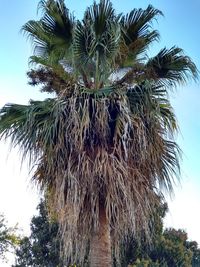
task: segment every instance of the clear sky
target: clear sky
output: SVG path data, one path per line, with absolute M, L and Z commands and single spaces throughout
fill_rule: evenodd
M 200 222 L 200 161 L 199 153 L 200 149 L 200 84 L 192 82 L 187 86 L 178 88 L 172 97 L 172 101 L 179 123 L 180 129 L 180 133 L 177 140 L 183 152 L 183 159 L 181 163 L 182 173 L 182 186 L 176 187 L 174 200 L 169 202 L 170 211 L 166 219 L 166 225 L 178 228 L 184 228 L 188 233 L 190 239 L 197 240 L 200 244 L 200 232 L 199 228 Z M 43 99 L 45 96 L 38 92 L 37 88 L 31 87 L 27 85 L 26 71 L 28 70 L 28 58 L 31 54 L 31 46 L 19 31 L 22 25 L 30 19 L 37 19 L 37 8 L 38 0 L 33 0 L 29 1 L 25 0 L 11 1 L 0 0 L 0 23 L 1 27 L 0 34 L 1 39 L 0 46 L 0 107 L 8 102 L 21 103 L 27 103 L 29 99 Z M 174 45 L 181 47 L 195 62 L 200 70 L 199 42 L 200 44 L 200 18 L 199 14 L 200 6 L 200 0 L 185 1 L 181 0 L 154 0 L 150 1 L 146 0 L 112 0 L 113 4 L 117 11 L 126 13 L 135 7 L 140 7 L 144 8 L 150 4 L 159 9 L 164 13 L 164 17 L 160 17 L 153 25 L 161 32 L 161 38 L 160 43 L 152 47 L 151 52 L 153 55 L 161 48 L 165 46 L 169 48 Z M 0 142 L 0 213 L 4 212 L 10 224 L 14 225 L 18 222 L 20 227 L 28 231 L 29 221 L 34 213 L 39 197 L 34 188 L 29 184 L 30 178 L 26 163 L 20 171 L 20 160 L 16 150 L 9 153 L 8 144 Z M 90 0 L 69 0 L 65 2 L 69 8 L 77 17 L 81 18 L 84 9 L 94 1 Z

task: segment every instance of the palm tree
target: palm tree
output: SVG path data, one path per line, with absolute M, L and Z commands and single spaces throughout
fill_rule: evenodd
M 197 68 L 188 56 L 184 55 L 183 50 L 177 47 L 163 48 L 154 58 L 149 58 L 145 55 L 151 43 L 159 39 L 159 33 L 151 28 L 153 20 L 163 13 L 149 5 L 145 10 L 135 9 L 126 15 L 117 15 L 109 0 L 101 0 L 99 4 L 95 3 L 86 10 L 82 21 L 76 20 L 66 7 L 63 0 L 42 0 L 39 6 L 44 13 L 39 21 L 29 21 L 23 26 L 22 30 L 34 44 L 34 54 L 30 60 L 36 67 L 29 72 L 30 83 L 34 85 L 41 84 L 43 91 L 54 92 L 55 97 L 40 101 L 32 101 L 27 105 L 7 104 L 1 110 L 0 130 L 1 138 L 11 138 L 12 146 L 20 146 L 24 156 L 29 156 L 32 164 L 36 169 L 33 179 L 46 194 L 51 211 L 57 216 L 64 246 L 63 251 L 68 262 L 77 262 L 83 266 L 85 256 L 90 249 L 90 266 L 95 267 L 112 266 L 112 253 L 118 254 L 120 241 L 131 233 L 137 236 L 143 231 L 149 236 L 148 219 L 163 190 L 172 191 L 174 180 L 179 176 L 179 149 L 174 139 L 174 134 L 177 130 L 177 122 L 168 98 L 168 91 L 177 84 L 185 82 L 190 78 L 197 78 Z

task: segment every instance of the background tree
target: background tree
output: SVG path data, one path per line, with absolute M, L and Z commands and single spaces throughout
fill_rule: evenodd
M 197 242 L 195 241 L 188 241 L 188 239 L 185 243 L 185 246 L 192 251 L 193 254 L 192 259 L 192 267 L 196 267 L 200 266 L 200 250 Z
M 194 241 L 188 241 L 188 237 L 186 232 L 182 230 L 177 230 L 173 228 L 163 229 L 163 218 L 166 213 L 167 209 L 166 203 L 159 205 L 155 214 L 155 218 L 150 219 L 154 222 L 154 233 L 151 245 L 144 240 L 142 240 L 139 244 L 138 240 L 133 239 L 125 245 L 124 243 L 125 256 L 122 263 L 122 266 L 145 267 L 175 267 L 179 266 L 186 267 L 191 267 L 198 263 L 198 256 L 200 251 L 196 242 Z M 152 223 L 150 220 L 150 224 Z
M 165 230 L 161 239 L 160 242 L 157 242 L 155 248 L 151 253 L 150 256 L 152 260 L 157 261 L 161 264 L 164 262 L 167 266 L 171 266 L 173 267 L 178 266 L 182 266 L 184 267 L 189 266 L 187 267 L 192 266 L 192 258 L 193 254 L 192 251 L 185 246 L 185 243 L 187 239 L 187 234 L 185 231 L 181 230 L 176 230 L 172 228 L 173 229 L 167 229 Z
M 16 233 L 17 229 L 17 227 L 8 227 L 5 218 L 1 213 L 0 215 L 0 257 L 2 260 L 6 260 L 6 254 L 7 252 L 11 252 L 14 248 L 19 242 L 20 239 Z
M 10 137 L 14 146 L 19 145 L 25 156 L 29 154 L 32 161 L 37 167 L 33 178 L 48 195 L 49 204 L 57 215 L 60 226 L 64 254 L 69 261 L 82 263 L 90 246 L 91 266 L 112 266 L 112 248 L 117 259 L 120 240 L 132 231 L 136 237 L 140 232 L 149 234 L 149 218 L 163 188 L 170 192 L 173 187 L 173 179 L 178 176 L 179 164 L 178 158 L 179 150 L 174 140 L 174 133 L 177 129 L 176 120 L 168 98 L 168 90 L 179 83 L 185 82 L 190 78 L 197 78 L 197 68 L 188 56 L 184 55 L 183 50 L 176 47 L 162 49 L 156 56 L 150 59 L 145 55 L 151 43 L 159 39 L 159 33 L 152 28 L 152 21 L 163 13 L 149 5 L 145 10 L 134 9 L 126 15 L 117 15 L 110 0 L 102 0 L 86 9 L 82 21 L 76 20 L 69 12 L 62 0 L 41 0 L 39 6 L 43 12 L 40 21 L 28 21 L 22 29 L 34 43 L 34 56 L 30 59 L 37 67 L 29 75 L 33 84 L 43 83 L 42 91 L 55 92 L 55 98 L 42 101 L 30 101 L 29 105 L 8 104 L 1 111 L 0 130 L 1 136 L 6 138 Z
M 44 201 L 41 201 L 39 205 L 38 204 L 39 215 L 33 217 L 31 221 L 31 234 L 29 237 L 25 237 L 21 239 L 20 246 L 16 250 L 16 263 L 12 267 L 23 267 L 27 266 L 36 267 L 42 267 L 46 266 L 51 267 L 63 267 L 62 261 L 60 258 L 60 247 L 58 229 L 58 225 L 55 221 L 49 220 L 46 207 Z
M 152 261 L 151 254 L 160 242 L 163 237 L 164 226 L 163 225 L 163 220 L 168 210 L 168 208 L 167 203 L 163 203 L 161 197 L 159 203 L 156 207 L 154 212 L 149 220 L 149 223 L 152 235 L 151 236 L 151 243 L 149 243 L 148 238 L 147 240 L 144 234 L 140 239 L 136 239 L 134 236 L 130 237 L 124 242 L 121 245 L 121 264 L 122 266 L 126 266 L 136 264 L 143 264 L 140 262 L 144 260 L 145 265 L 149 260 L 149 264 Z

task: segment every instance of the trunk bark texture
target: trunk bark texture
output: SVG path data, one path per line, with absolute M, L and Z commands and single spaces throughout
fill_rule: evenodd
M 106 216 L 106 212 L 104 207 L 100 207 L 99 214 L 99 227 L 98 232 L 94 233 L 94 235 L 91 241 L 91 246 L 90 257 L 91 267 L 111 267 L 112 265 L 111 245 L 110 228 L 108 220 Z

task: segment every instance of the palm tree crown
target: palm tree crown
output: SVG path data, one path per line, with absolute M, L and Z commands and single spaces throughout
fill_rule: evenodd
M 55 98 L 38 101 L 32 101 L 27 105 L 7 104 L 1 109 L 0 132 L 2 137 L 11 137 L 12 144 L 20 146 L 25 155 L 29 154 L 37 168 L 33 180 L 45 191 L 52 210 L 56 211 L 63 239 L 65 255 L 71 260 L 83 261 L 93 235 L 99 226 L 99 210 L 104 207 L 111 230 L 112 247 L 117 254 L 121 238 L 133 231 L 136 235 L 142 230 L 148 234 L 148 218 L 163 188 L 172 191 L 174 178 L 179 174 L 179 149 L 173 137 L 178 127 L 174 113 L 168 98 L 168 90 L 177 84 L 185 82 L 190 78 L 197 79 L 198 73 L 195 65 L 188 56 L 184 55 L 183 50 L 177 47 L 164 48 L 152 59 L 144 55 L 152 42 L 159 40 L 159 33 L 152 29 L 152 21 L 163 13 L 150 5 L 145 10 L 135 9 L 126 15 L 116 13 L 110 0 L 102 0 L 87 8 L 82 21 L 76 20 L 66 7 L 63 0 L 41 0 L 39 6 L 44 14 L 39 21 L 28 21 L 21 30 L 31 39 L 34 46 L 34 54 L 29 60 L 37 66 L 28 73 L 31 85 L 41 84 L 43 91 L 56 93 Z

